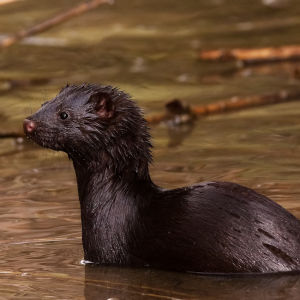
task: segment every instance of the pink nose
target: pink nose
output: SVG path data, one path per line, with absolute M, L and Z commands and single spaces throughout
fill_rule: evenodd
M 36 123 L 31 120 L 25 119 L 23 123 L 24 132 L 27 133 L 31 133 L 35 130 L 36 126 Z

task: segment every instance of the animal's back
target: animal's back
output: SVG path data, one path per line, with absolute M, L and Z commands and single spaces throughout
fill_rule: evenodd
M 191 187 L 168 191 L 164 191 L 166 204 L 164 209 L 157 213 L 157 230 L 152 235 L 153 239 L 150 239 L 156 249 L 161 249 L 149 255 L 155 261 L 170 267 L 175 264 L 181 270 L 191 271 L 227 273 L 232 272 L 276 272 L 300 270 L 300 221 L 287 211 L 273 201 L 248 188 L 233 183 L 221 182 L 210 182 L 196 185 Z M 149 249 L 153 248 L 149 244 Z

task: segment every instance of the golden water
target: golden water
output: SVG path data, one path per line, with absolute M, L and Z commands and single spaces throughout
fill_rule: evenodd
M 202 63 L 196 60 L 197 51 L 203 48 L 243 46 L 264 46 L 299 43 L 300 7 L 297 1 L 285 1 L 285 6 L 278 8 L 265 7 L 261 1 L 235 1 L 225 0 L 203 1 L 119 1 L 114 5 L 100 8 L 10 48 L 0 51 L 0 84 L 8 79 L 48 78 L 50 82 L 41 85 L 18 88 L 6 92 L 5 84 L 0 85 L 0 132 L 22 130 L 22 119 L 37 109 L 42 102 L 53 97 L 66 82 L 97 82 L 113 84 L 131 93 L 148 114 L 161 111 L 165 102 L 175 97 L 193 104 L 202 104 L 237 95 L 246 95 L 276 92 L 283 88 L 297 88 L 300 80 L 293 78 L 293 71 L 300 66 L 294 63 L 260 66 L 239 70 L 234 63 Z M 300 299 L 300 276 L 226 278 L 157 271 L 84 266 L 80 264 L 82 257 L 80 217 L 74 173 L 66 155 L 39 148 L 27 142 L 20 143 L 12 139 L 1 139 L 0 147 L 0 299 L 106 299 L 115 297 L 123 299 Z M 176 187 L 209 180 L 233 181 L 251 187 L 272 198 L 300 218 L 300 103 L 294 102 L 202 119 L 183 133 L 171 132 L 162 126 L 152 128 L 155 161 L 151 168 L 152 176 L 156 183 L 165 187 Z M 78 1 L 34 1 L 26 0 L 0 6 L 0 34 L 6 34 L 44 19 L 74 4 Z

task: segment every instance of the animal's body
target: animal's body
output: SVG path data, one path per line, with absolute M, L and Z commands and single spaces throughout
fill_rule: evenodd
M 85 259 L 95 263 L 134 266 L 143 266 L 182 271 L 224 273 L 277 272 L 300 271 L 300 221 L 286 210 L 268 198 L 240 185 L 226 182 L 209 182 L 172 190 L 163 190 L 153 183 L 149 174 L 148 166 L 151 161 L 151 144 L 147 126 L 140 110 L 127 94 L 109 86 L 93 85 L 88 84 L 77 86 L 67 86 L 52 100 L 44 104 L 39 111 L 24 121 L 24 129 L 27 136 L 42 146 L 66 152 L 73 162 L 76 174 L 81 208 L 82 230 L 82 237 Z

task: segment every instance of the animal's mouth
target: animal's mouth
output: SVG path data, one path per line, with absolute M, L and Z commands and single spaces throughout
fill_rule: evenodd
M 23 123 L 24 132 L 27 138 L 31 140 L 37 144 L 43 147 L 58 151 L 62 150 L 57 140 L 57 132 L 52 131 L 49 128 L 41 130 L 43 129 L 39 128 L 42 126 L 37 122 L 29 119 L 25 119 Z

